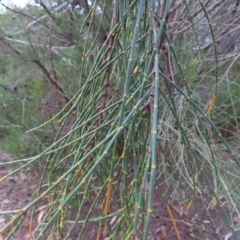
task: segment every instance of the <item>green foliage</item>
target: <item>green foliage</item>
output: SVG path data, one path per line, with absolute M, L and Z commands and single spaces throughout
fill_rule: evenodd
M 0 99 L 1 103 L 0 114 L 0 123 L 1 121 L 0 129 L 1 133 L 0 149 L 16 156 L 20 158 L 33 155 L 38 153 L 41 149 L 41 142 L 46 134 L 43 130 L 39 132 L 34 136 L 31 134 L 26 134 L 27 131 L 38 124 L 42 121 L 44 121 L 44 117 L 41 112 L 38 112 L 38 104 L 18 97 L 11 94 L 1 88 L 0 91 Z M 19 84 L 18 91 L 31 94 L 34 98 L 35 97 L 43 98 L 43 87 L 42 83 L 38 80 L 33 80 L 32 85 L 29 85 L 27 90 L 24 88 L 27 88 Z
M 27 146 L 27 142 L 22 139 L 23 130 L 22 129 L 18 127 L 14 127 L 13 125 L 10 125 L 7 130 L 7 132 L 5 136 L 4 137 L 4 144 L 0 143 L 0 148 L 8 153 L 13 154 L 18 157 L 22 157 L 25 156 L 24 152 Z
M 44 97 L 44 87 L 42 79 L 32 79 L 29 81 L 29 85 L 27 86 L 29 89 L 29 94 L 34 97 L 41 99 Z
M 228 117 L 231 118 L 240 118 L 239 100 L 240 90 L 240 83 L 237 78 L 234 80 L 225 80 L 221 86 L 221 88 L 219 91 L 217 103 L 217 106 L 221 107 L 225 115 L 225 116 L 222 117 L 223 119 Z M 219 116 L 220 118 L 220 113 Z
M 31 48 L 23 46 L 18 51 L 26 54 L 34 69 L 34 73 L 22 80 L 16 81 L 6 77 L 6 82 L 12 82 L 18 87 L 20 92 L 32 97 L 47 100 L 62 107 L 57 113 L 46 104 L 41 108 L 33 101 L 12 97 L 17 103 L 11 106 L 7 95 L 3 90 L 0 96 L 5 105 L 0 115 L 11 126 L 5 135 L 5 150 L 24 151 L 32 140 L 23 133 L 28 129 L 37 138 L 42 149 L 41 153 L 26 160 L 28 164 L 35 164 L 46 158 L 45 167 L 42 178 L 48 181 L 45 185 L 40 183 L 35 200 L 24 207 L 24 212 L 32 211 L 34 217 L 36 206 L 45 196 L 49 202 L 46 213 L 36 228 L 36 239 L 45 239 L 48 234 L 53 238 L 69 239 L 73 231 L 77 231 L 77 239 L 82 239 L 87 224 L 95 221 L 98 225 L 98 237 L 105 231 L 113 239 L 133 239 L 137 236 L 144 240 L 148 239 L 156 201 L 161 201 L 161 206 L 168 208 L 170 203 L 177 201 L 180 207 L 185 209 L 192 205 L 192 214 L 200 216 L 211 215 L 210 207 L 215 208 L 221 204 L 221 195 L 225 197 L 228 205 L 220 208 L 218 214 L 228 224 L 233 236 L 237 238 L 237 234 L 228 215 L 239 209 L 239 192 L 233 182 L 239 182 L 240 155 L 239 148 L 231 139 L 225 139 L 221 131 L 231 118 L 237 123 L 234 130 L 238 131 L 239 110 L 238 106 L 239 84 L 235 78 L 226 78 L 226 74 L 219 64 L 215 38 L 218 24 L 202 24 L 215 20 L 214 3 L 204 4 L 197 0 L 179 5 L 174 0 L 171 6 L 168 0 L 165 5 L 160 1 L 141 1 L 111 1 L 112 10 L 108 10 L 108 1 L 96 1 L 87 8 L 83 5 L 76 12 L 72 12 L 73 16 L 66 10 L 59 12 L 35 9 L 37 16 L 44 16 L 38 26 L 39 32 L 24 32 L 21 39 L 26 42 L 29 38 Z M 1 229 L 11 237 L 21 225 L 22 213 L 9 211 L 4 214 L 15 214 L 15 218 Z M 22 75 L 22 70 L 29 67 L 16 65 L 19 59 L 12 58 L 7 67 L 14 70 L 11 76 Z M 199 222 L 206 230 L 203 235 L 213 240 L 217 231 L 205 224 L 205 217 L 199 217 Z M 53 144 L 41 146 L 42 138 L 51 136 Z M 212 41 L 211 48 L 205 47 L 207 37 Z M 26 57 L 13 51 L 23 61 Z M 10 231 L 14 222 L 17 228 Z M 154 10 L 161 7 L 161 14 Z M 66 29 L 71 31 L 72 35 L 66 34 Z M 13 149 L 14 140 L 19 141 Z M 14 127 L 21 122 L 21 128 Z M 44 46 L 51 43 L 52 48 Z M 107 39 L 103 38 L 107 31 Z M 11 47 L 17 47 L 14 42 Z M 20 168 L 10 174 L 16 173 Z M 218 239 L 223 238 L 218 234 Z M 192 12 L 197 14 L 190 16 Z M 27 18 L 22 22 L 28 22 Z

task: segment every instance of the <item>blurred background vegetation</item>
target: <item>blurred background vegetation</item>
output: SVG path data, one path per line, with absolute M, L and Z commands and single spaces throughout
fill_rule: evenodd
M 42 179 L 46 179 L 47 183 L 40 182 L 36 199 L 23 210 L 34 212 L 35 206 L 41 198 L 47 196 L 49 201 L 48 212 L 37 228 L 43 233 L 36 235 L 37 240 L 49 233 L 53 239 L 67 239 L 77 228 L 80 240 L 88 221 L 99 223 L 96 239 L 101 239 L 100 235 L 114 239 L 148 239 L 156 192 L 160 193 L 165 206 L 171 206 L 170 194 L 181 205 L 201 215 L 203 210 L 220 205 L 223 198 L 229 203 L 226 212 L 223 207 L 219 214 L 231 226 L 233 213 L 239 214 L 239 166 L 240 80 L 239 76 L 240 20 L 240 1 L 158 0 L 147 1 L 103 0 L 44 1 L 40 0 L 23 8 L 2 4 L 3 8 L 0 19 L 0 149 L 12 154 L 25 163 L 37 166 L 40 160 L 44 170 Z M 9 236 L 13 235 L 21 225 L 22 215 L 16 213 L 15 221 L 19 223 L 13 231 L 8 232 Z M 219 235 L 215 236 L 210 230 L 203 233 L 206 239 L 224 239 Z M 232 235 L 237 239 L 239 229 L 231 227 Z M 83 210 L 90 200 L 91 204 L 83 218 Z M 205 203 L 200 207 L 193 203 L 199 199 Z M 71 212 L 72 208 L 79 210 L 74 217 Z M 11 225 L 6 225 L 4 231 L 9 229 Z M 23 171 L 23 166 L 14 171 Z M 178 228 L 174 227 L 178 239 Z

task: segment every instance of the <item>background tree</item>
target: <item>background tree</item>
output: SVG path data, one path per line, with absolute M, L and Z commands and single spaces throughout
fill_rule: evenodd
M 84 3 L 72 3 L 64 1 L 52 2 L 51 5 L 39 1 L 37 5 L 27 5 L 25 9 L 10 8 L 6 6 L 6 11 L 2 13 L 1 36 L 2 62 L 1 66 L 2 80 L 1 82 L 3 106 L 7 106 L 2 111 L 3 124 L 2 128 L 4 128 L 2 135 L 5 139 L 2 145 L 3 149 L 19 156 L 24 156 L 26 146 L 30 152 L 34 153 L 42 150 L 42 148 L 52 142 L 57 131 L 58 131 L 59 125 L 55 123 L 34 133 L 34 136 L 28 134 L 25 138 L 26 144 L 19 143 L 17 148 L 13 151 L 12 146 L 16 144 L 15 138 L 33 127 L 38 125 L 49 119 L 66 103 L 70 101 L 74 91 L 79 85 L 79 74 L 86 78 L 86 72 L 81 70 L 81 60 L 84 54 L 84 50 L 90 47 L 90 43 L 84 43 L 86 36 L 90 38 L 94 37 L 98 48 L 102 43 L 106 30 L 109 26 L 107 14 L 101 17 L 100 13 L 95 16 L 91 27 L 87 27 L 88 23 L 91 19 L 84 22 L 84 18 L 88 14 L 87 10 L 82 11 L 83 7 L 91 8 L 91 6 L 85 6 Z M 9 132 L 8 125 L 12 126 L 13 132 Z M 105 26 L 97 22 L 101 20 L 105 22 Z M 101 11 L 101 5 L 99 5 L 97 10 Z M 70 129 L 66 126 L 66 132 Z M 19 146 L 23 150 L 19 152 Z M 73 113 L 72 118 L 77 115 Z M 37 113 L 32 116 L 32 112 Z M 18 104 L 12 104 L 14 102 Z
M 16 124 L 22 128 L 18 139 L 26 129 L 43 146 L 36 156 L 23 159 L 24 165 L 14 170 L 11 175 L 34 163 L 45 158 L 43 175 L 34 201 L 21 210 L 5 212 L 16 216 L 11 220 L 18 224 L 12 229 L 12 221 L 2 229 L 9 238 L 17 231 L 26 215 L 31 212 L 34 220 L 36 204 L 44 198 L 48 198 L 47 212 L 36 227 L 32 221 L 30 228 L 30 238 L 45 239 L 47 235 L 54 239 L 82 238 L 89 226 L 96 229 L 94 238 L 99 239 L 106 237 L 113 239 L 149 239 L 153 229 L 151 221 L 159 204 L 166 210 L 174 228 L 174 239 L 183 237 L 184 222 L 177 224 L 172 210 L 184 209 L 184 220 L 198 216 L 193 235 L 196 238 L 222 239 L 221 232 L 217 231 L 212 212 L 224 219 L 225 227 L 237 240 L 239 228 L 233 227 L 233 212 L 238 214 L 239 154 L 239 97 L 238 65 L 239 27 L 239 1 L 120 1 L 80 1 L 62 1 L 50 2 L 38 1 L 38 5 L 28 5 L 25 9 L 7 8 L 2 17 L 1 41 L 2 67 L 2 100 L 6 107 L 4 118 L 16 129 Z M 14 97 L 14 101 L 22 101 L 20 106 L 6 101 L 7 96 Z M 29 118 L 34 110 L 36 118 Z M 5 136 L 11 136 L 9 129 Z

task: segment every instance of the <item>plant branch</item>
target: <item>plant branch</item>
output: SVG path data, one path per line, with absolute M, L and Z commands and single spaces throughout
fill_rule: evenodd
M 34 102 L 44 105 L 45 105 L 52 108 L 60 108 L 60 106 L 54 105 L 48 102 L 49 101 L 44 101 L 44 100 L 31 97 L 27 95 L 22 94 L 19 92 L 18 92 L 16 88 L 13 88 L 13 89 L 1 83 L 0 82 L 0 86 L 5 90 L 20 97 L 23 100 L 24 99 Z
M 66 102 L 69 102 L 71 99 L 64 90 L 58 82 L 53 78 L 52 77 L 48 70 L 45 67 L 40 61 L 41 60 L 36 59 L 32 59 L 32 63 L 33 61 L 44 73 L 48 78 L 52 85 L 56 86 L 55 87 L 61 94 L 65 98 Z M 16 54 L 22 57 L 23 57 L 21 53 L 16 49 L 14 48 L 7 42 L 5 40 L 2 36 L 0 39 L 1 43 L 2 42 Z

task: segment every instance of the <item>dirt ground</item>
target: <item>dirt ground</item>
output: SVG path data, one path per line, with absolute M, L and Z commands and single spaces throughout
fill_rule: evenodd
M 194 239 L 201 240 L 209 239 L 220 240 L 232 240 L 237 238 L 232 235 L 231 229 L 226 222 L 225 218 L 221 218 L 219 213 L 221 209 L 220 207 L 216 207 L 207 211 L 204 203 L 201 198 L 195 200 L 195 205 L 200 212 L 197 214 L 191 209 L 186 211 L 186 207 L 179 206 L 178 202 L 174 202 L 171 195 L 172 189 L 169 188 L 167 194 L 169 202 L 169 207 L 174 218 L 179 233 L 182 240 L 190 240 Z M 25 171 L 10 177 L 0 183 L 0 211 L 14 210 L 21 209 L 34 199 L 33 193 L 37 188 L 41 176 L 40 172 L 29 167 Z M 162 199 L 158 192 L 156 192 L 154 198 L 154 212 L 150 228 L 149 240 L 178 240 L 173 223 Z M 19 230 L 11 239 L 16 240 L 29 240 L 29 222 L 30 216 L 26 215 L 25 219 Z M 96 239 L 98 230 L 98 224 L 94 223 L 87 225 L 81 240 L 87 240 Z M 232 225 L 239 236 L 240 240 L 240 219 L 236 216 L 231 216 L 226 207 L 227 214 L 232 221 Z M 34 225 L 36 225 L 41 217 L 42 212 L 41 207 L 47 203 L 46 200 L 42 200 L 38 205 L 35 211 L 34 220 Z M 10 215 L 0 215 L 0 229 L 13 217 Z M 6 153 L 0 152 L 0 162 L 5 162 L 12 161 L 14 158 Z M 7 167 L 0 167 L 0 178 L 9 173 L 10 169 Z M 70 240 L 74 240 L 78 238 L 78 231 L 74 231 L 69 239 Z M 0 238 L 0 240 L 5 240 L 6 235 L 3 234 Z M 208 201 L 208 196 L 206 195 L 204 201 Z M 88 206 L 85 206 L 87 214 L 88 211 Z M 223 206 L 225 200 L 223 198 Z M 33 231 L 35 235 L 38 233 Z M 100 239 L 108 239 L 103 237 Z M 139 235 L 135 237 L 138 239 Z

